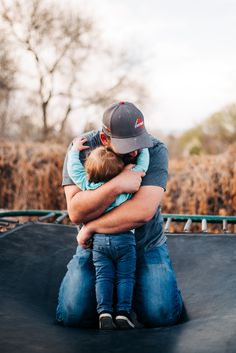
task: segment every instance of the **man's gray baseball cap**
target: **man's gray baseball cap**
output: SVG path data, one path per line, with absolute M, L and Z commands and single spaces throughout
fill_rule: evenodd
M 112 105 L 107 109 L 105 111 L 103 115 L 103 130 L 105 134 L 109 136 L 114 147 L 116 152 L 121 154 L 125 154 L 139 149 L 148 148 L 153 146 L 153 142 L 151 136 L 147 132 L 145 128 L 144 121 L 144 117 L 142 113 L 133 103 L 127 102 L 120 102 Z

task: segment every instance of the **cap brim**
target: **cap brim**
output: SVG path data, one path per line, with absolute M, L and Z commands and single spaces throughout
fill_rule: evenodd
M 126 154 L 131 152 L 137 150 L 145 148 L 149 148 L 153 147 L 153 142 L 151 136 L 147 133 L 146 132 L 136 137 L 125 138 L 121 139 L 111 137 L 111 140 L 116 152 L 120 154 Z

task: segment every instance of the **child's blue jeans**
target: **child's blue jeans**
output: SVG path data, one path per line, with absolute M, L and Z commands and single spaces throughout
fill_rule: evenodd
M 97 311 L 100 315 L 101 312 L 113 312 L 113 289 L 116 289 L 116 304 L 115 311 L 121 311 L 131 312 L 132 306 L 133 291 L 135 280 L 136 259 L 135 236 L 132 232 L 129 232 L 116 235 L 95 234 L 93 238 L 93 261 L 95 266 L 96 276 L 96 281 L 95 285 L 97 304 Z

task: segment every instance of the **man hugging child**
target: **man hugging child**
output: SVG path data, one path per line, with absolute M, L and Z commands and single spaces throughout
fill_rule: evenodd
M 102 329 L 129 329 L 136 328 L 130 317 L 132 306 L 133 289 L 135 282 L 136 258 L 136 246 L 134 230 L 130 230 L 119 234 L 94 234 L 92 239 L 84 239 L 78 234 L 77 239 L 80 245 L 85 248 L 92 247 L 92 253 L 96 274 L 96 290 L 97 310 L 99 317 L 99 328 Z M 98 147 L 91 151 L 86 160 L 84 167 L 80 160 L 80 152 L 91 147 L 84 145 L 87 139 L 83 138 L 76 138 L 73 142 L 72 147 L 68 154 L 68 168 L 69 176 L 78 187 L 82 190 L 93 190 L 99 187 L 120 173 L 126 167 L 121 157 L 105 146 Z M 149 150 L 146 148 L 140 151 L 136 161 L 136 165 L 132 169 L 136 171 L 147 171 L 149 164 Z M 115 200 L 104 212 L 108 212 L 121 204 L 131 198 L 134 194 L 122 193 Z M 116 290 L 117 302 L 113 311 L 113 289 L 116 284 Z M 114 318 L 113 322 L 113 313 L 115 312 Z

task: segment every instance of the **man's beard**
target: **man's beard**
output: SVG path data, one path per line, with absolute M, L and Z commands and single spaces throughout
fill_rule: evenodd
M 136 159 L 138 155 L 135 157 L 133 157 L 128 154 L 125 154 L 120 156 L 124 163 L 126 165 L 131 164 L 129 163 L 136 164 Z

